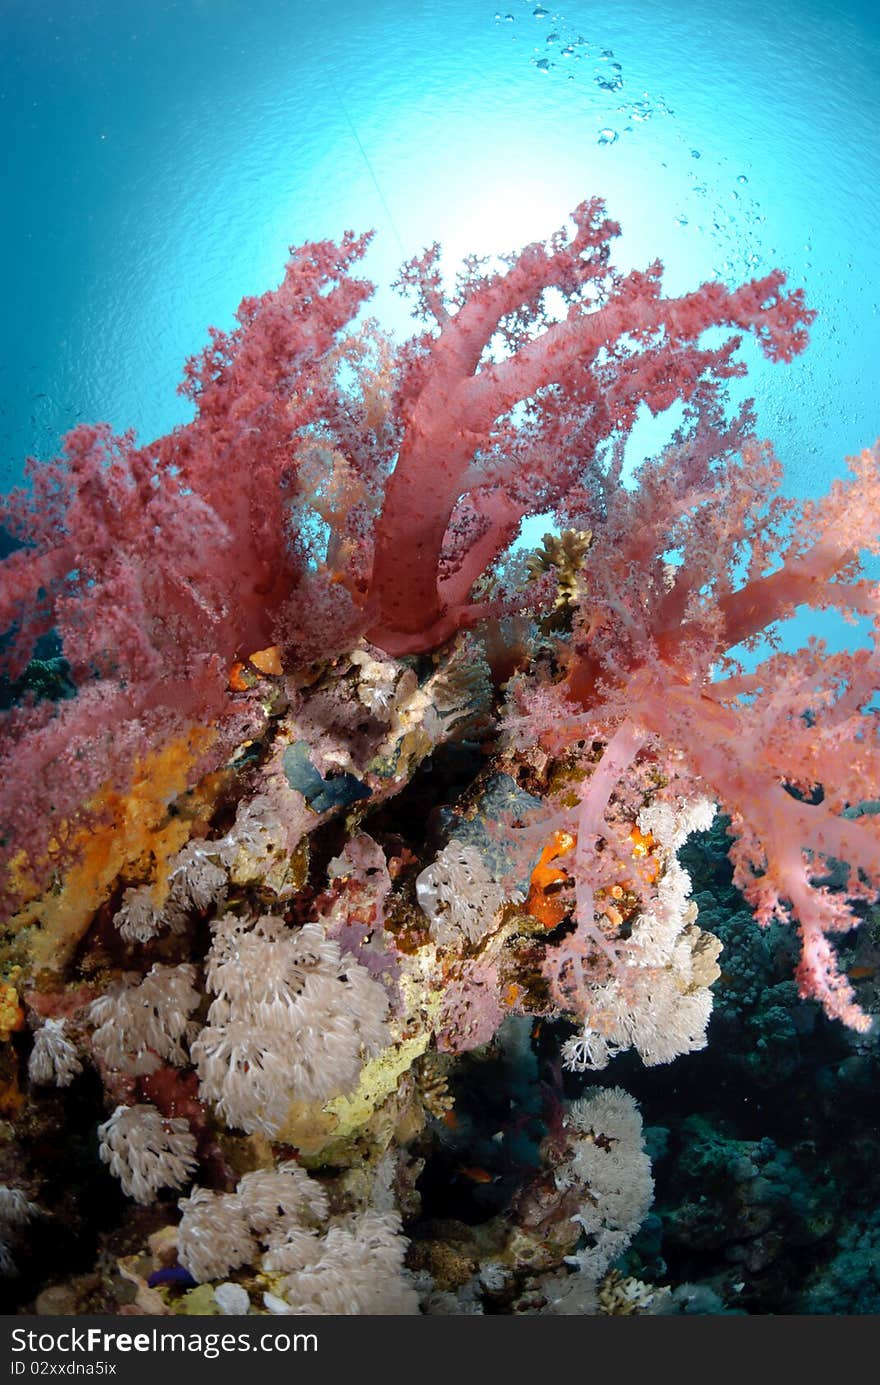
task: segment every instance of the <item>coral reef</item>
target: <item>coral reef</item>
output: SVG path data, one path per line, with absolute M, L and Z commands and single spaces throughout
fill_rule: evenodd
M 0 502 L 0 520 L 18 545 L 0 563 L 4 820 L 0 847 L 4 980 L 0 1001 L 0 1261 L 17 1304 L 43 1311 L 181 1314 L 639 1313 L 762 1310 L 786 1245 L 823 1245 L 829 1272 L 800 1285 L 799 1312 L 851 1276 L 850 1304 L 875 1301 L 870 1274 L 852 1267 L 875 1240 L 823 1217 L 805 1144 L 731 1125 L 727 1111 L 653 1111 L 647 1070 L 713 1061 L 757 1092 L 801 1073 L 820 1041 L 837 1046 L 815 1089 L 857 1092 L 874 1070 L 880 770 L 876 714 L 878 589 L 858 565 L 879 547 L 880 450 L 867 449 L 821 501 L 785 501 L 778 462 L 724 395 L 744 332 L 775 362 L 803 351 L 813 314 L 778 271 L 731 290 L 712 282 L 678 298 L 664 296 L 660 264 L 623 275 L 610 258 L 617 227 L 593 199 L 549 240 L 487 264 L 470 261 L 446 293 L 435 248 L 404 266 L 400 279 L 424 325 L 409 342 L 393 343 L 360 314 L 371 287 L 353 274 L 368 236 L 295 248 L 280 288 L 241 302 L 236 323 L 184 367 L 193 420 L 145 446 L 102 425 L 76 427 L 53 463 L 29 462 L 27 484 Z M 852 653 L 778 649 L 777 624 L 802 604 L 868 618 L 871 644 Z M 679 401 L 684 419 L 668 446 L 623 484 L 623 450 L 642 407 L 658 414 Z M 535 554 L 510 548 L 524 516 L 542 513 L 558 526 Z M 752 1288 L 708 1267 L 710 1241 Z M 669 1146 L 688 1151 L 668 1177 Z

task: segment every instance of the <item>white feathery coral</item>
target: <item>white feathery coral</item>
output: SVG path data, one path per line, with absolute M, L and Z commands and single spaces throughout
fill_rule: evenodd
M 195 967 L 189 963 L 176 966 L 156 964 L 141 982 L 112 989 L 91 1004 L 88 1017 L 96 1027 L 93 1037 L 95 1051 L 108 1068 L 132 1075 L 141 1075 L 154 1071 L 163 1060 L 180 1066 L 188 1060 L 182 1043 L 193 1037 L 194 1029 L 189 1017 L 200 1003 L 200 996 L 194 987 Z
M 165 912 L 184 912 L 191 908 L 201 911 L 206 910 L 224 895 L 227 882 L 226 872 L 211 857 L 218 854 L 218 843 L 192 838 L 172 860 L 169 878 L 171 886 Z
M 637 915 L 625 944 L 625 965 L 607 981 L 590 986 L 585 1007 L 587 1017 L 581 1032 L 566 1041 L 562 1049 L 564 1065 L 573 1071 L 602 1070 L 616 1054 L 634 1047 L 647 1067 L 669 1062 L 680 1055 L 705 1047 L 713 997 L 709 988 L 720 972 L 715 961 L 722 947 L 717 938 L 696 926 L 697 908 L 691 898 L 691 881 L 674 854 L 690 832 L 710 825 L 715 806 L 703 798 L 675 813 L 669 804 L 657 804 L 643 810 L 639 817 L 639 829 L 653 835 L 666 861 L 652 908 Z
M 123 894 L 120 906 L 113 918 L 114 924 L 124 941 L 145 943 L 157 936 L 163 926 L 163 912 L 155 907 L 153 887 L 149 885 L 126 888 Z
M 276 1167 L 262 1169 L 246 1174 L 239 1180 L 235 1193 L 215 1193 L 200 1187 L 179 1204 L 183 1216 L 178 1231 L 178 1256 L 181 1264 L 200 1282 L 218 1278 L 241 1265 L 254 1263 L 261 1245 L 289 1244 L 299 1235 L 312 1236 L 327 1217 L 328 1203 L 324 1188 L 293 1161 L 287 1161 Z
M 271 1312 L 290 1315 L 413 1315 L 419 1312 L 417 1291 L 406 1277 L 403 1264 L 407 1243 L 401 1232 L 398 1215 L 368 1210 L 328 1229 L 324 1236 L 299 1237 L 296 1246 L 296 1267 L 291 1256 L 288 1261 L 290 1268 L 280 1287 L 282 1296 L 272 1294 L 264 1301 Z M 269 1268 L 267 1255 L 263 1265 Z
M 629 1245 L 647 1215 L 654 1197 L 650 1161 L 644 1149 L 642 1119 L 634 1099 L 620 1088 L 598 1090 L 570 1104 L 565 1123 L 573 1135 L 568 1158 L 557 1166 L 554 1175 L 557 1187 L 582 1189 L 584 1197 L 579 1211 L 573 1219 L 583 1228 L 584 1242 L 566 1261 L 581 1272 L 576 1276 L 562 1272 L 549 1277 L 543 1287 L 548 1299 L 548 1312 L 558 1314 L 597 1312 L 597 1283 Z
M 292 1101 L 319 1101 L 355 1089 L 365 1057 L 371 1057 L 387 1043 L 387 994 L 349 955 L 344 957 L 316 923 L 293 931 L 280 919 L 265 915 L 251 926 L 228 914 L 217 923 L 207 966 L 208 985 L 216 997 L 209 1011 L 207 1024 L 191 1048 L 200 1079 L 202 1099 L 214 1102 L 224 1120 L 231 1126 L 272 1135 L 281 1127 Z
M 647 1215 L 653 1199 L 653 1184 L 650 1160 L 644 1148 L 642 1118 L 634 1098 L 621 1088 L 597 1089 L 588 1096 L 572 1103 L 567 1112 L 566 1123 L 576 1134 L 567 1174 L 589 1193 L 577 1217 L 587 1236 L 588 1246 L 577 1252 L 572 1261 L 598 1278 L 626 1248 Z
M 244 868 L 247 880 L 256 877 L 284 847 L 284 831 L 267 795 L 259 795 L 249 802 L 239 802 L 235 823 L 225 836 L 213 839 L 191 838 L 170 862 L 168 893 L 163 905 L 156 907 L 154 886 L 146 884 L 126 889 L 113 921 L 125 941 L 147 943 L 165 929 L 179 932 L 191 910 L 203 912 L 224 899 L 228 882 L 228 871 Z
M 421 872 L 416 881 L 416 891 L 419 905 L 430 921 L 431 935 L 440 946 L 460 947 L 464 942 L 475 944 L 490 931 L 496 916 L 505 902 L 504 891 L 490 873 L 479 850 L 468 843 L 453 838 L 438 854 L 433 864 Z
M 237 1190 L 251 1229 L 263 1238 L 271 1235 L 273 1243 L 287 1234 L 288 1229 L 320 1225 L 328 1216 L 328 1199 L 324 1188 L 293 1161 L 286 1161 L 276 1168 L 261 1169 L 245 1174 L 239 1182 Z
M 200 1283 L 223 1277 L 231 1270 L 253 1262 L 258 1252 L 257 1242 L 248 1225 L 240 1197 L 232 1193 L 222 1194 L 203 1188 L 196 1188 L 189 1197 L 181 1200 L 179 1206 L 183 1214 L 176 1237 L 179 1263 Z
M 259 794 L 249 801 L 239 803 L 234 824 L 226 836 L 209 844 L 218 855 L 224 866 L 231 870 L 236 867 L 241 867 L 243 857 L 249 858 L 255 868 L 264 869 L 271 859 L 285 849 L 285 831 L 271 799 L 265 794 Z
M 692 833 L 709 830 L 716 814 L 716 804 L 707 797 L 701 797 L 690 802 L 682 801 L 676 810 L 671 803 L 656 800 L 643 808 L 638 816 L 638 826 L 642 833 L 651 834 L 657 843 L 668 853 L 674 853 Z
M 30 1201 L 22 1190 L 0 1183 L 0 1275 L 10 1277 L 18 1273 L 9 1240 L 14 1238 L 17 1231 L 38 1214 L 40 1210 L 36 1204 Z
M 5 1227 L 14 1227 L 26 1224 L 39 1210 L 36 1204 L 32 1203 L 21 1189 L 16 1188 L 0 1183 L 0 1223 Z
M 493 698 L 493 685 L 491 671 L 479 642 L 469 633 L 460 633 L 436 670 L 420 689 L 428 703 L 423 722 L 424 728 L 434 744 L 462 736 L 485 726 Z
M 253 1133 L 258 1130 L 273 1136 L 282 1125 L 293 1099 L 291 1068 L 275 1030 L 254 1027 L 249 1020 L 235 1020 L 222 1025 L 208 1025 L 201 1032 L 192 1049 L 192 1056 L 200 1078 L 200 1096 L 203 1101 L 213 1102 L 219 1115 L 227 1125 Z
M 139 1203 L 149 1204 L 161 1187 L 177 1188 L 187 1182 L 197 1166 L 196 1141 L 185 1119 L 165 1117 L 154 1107 L 146 1103 L 133 1106 L 118 1105 L 110 1118 L 98 1128 L 100 1158 L 108 1165 L 112 1174 L 118 1178 L 125 1193 Z
M 281 1314 L 417 1314 L 419 1299 L 402 1266 L 407 1245 L 397 1213 L 369 1210 L 327 1227 L 328 1199 L 322 1186 L 291 1160 L 274 1167 L 243 1175 L 234 1193 L 221 1194 L 198 1188 L 179 1204 L 183 1215 L 178 1231 L 178 1260 L 200 1283 L 221 1278 L 242 1265 L 258 1265 L 263 1273 L 282 1277 L 278 1292 L 263 1296 L 268 1311 Z
M 67 1087 L 82 1070 L 82 1064 L 75 1046 L 64 1034 L 65 1020 L 50 1018 L 36 1031 L 28 1064 L 29 1080 L 36 1085 L 53 1084 L 58 1087 Z
M 398 694 L 397 683 L 409 671 L 395 662 L 378 658 L 375 653 L 357 647 L 350 654 L 350 662 L 358 668 L 357 695 L 362 704 L 377 718 L 389 717 Z

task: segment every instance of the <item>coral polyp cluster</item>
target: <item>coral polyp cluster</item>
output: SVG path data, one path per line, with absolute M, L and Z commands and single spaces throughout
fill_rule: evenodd
M 43 1154 L 78 1102 L 79 1179 L 114 1178 L 120 1194 L 91 1240 L 105 1272 L 75 1305 L 148 1313 L 668 1312 L 675 1290 L 619 1268 L 652 1202 L 651 1172 L 636 1104 L 620 1088 L 570 1087 L 628 1053 L 653 1068 L 705 1047 L 722 942 L 702 916 L 680 853 L 722 810 L 730 825 L 735 880 L 762 925 L 791 920 L 800 936 L 799 990 L 859 1034 L 871 1024 L 833 941 L 860 920 L 880 887 L 880 840 L 869 804 L 880 792 L 875 713 L 877 652 L 774 651 L 775 624 L 802 603 L 878 618 L 877 588 L 858 571 L 859 550 L 877 550 L 880 454 L 866 451 L 823 503 L 796 507 L 779 496 L 780 470 L 746 410 L 727 416 L 723 382 L 740 372 L 737 335 L 705 348 L 708 328 L 752 332 L 771 360 L 803 350 L 811 314 L 778 272 L 732 291 L 710 283 L 676 300 L 663 297 L 660 265 L 623 276 L 609 260 L 615 227 L 595 200 L 575 210 L 572 229 L 505 259 L 494 272 L 472 263 L 446 298 L 433 251 L 402 273 L 428 327 L 399 347 L 356 318 L 370 287 L 352 275 L 367 238 L 295 249 L 280 289 L 242 302 L 236 326 L 185 367 L 194 420 L 146 446 L 98 427 L 74 429 L 56 463 L 30 463 L 29 484 L 3 501 L 0 517 L 20 544 L 0 565 L 0 607 L 11 692 L 0 744 L 8 796 L 1 848 L 5 913 L 0 1100 L 10 1122 L 0 1162 L 10 1267 L 29 1219 L 64 1222 L 65 1198 Z M 488 1139 L 511 1154 L 501 1171 L 459 1100 L 468 1062 L 500 1062 L 518 1095 Z M 456 1231 L 430 1217 L 432 1167 L 455 1148 L 457 1180 L 493 1192 L 478 1230 Z M 623 485 L 622 450 L 642 404 L 657 414 L 678 399 L 686 417 L 669 446 Z M 551 512 L 558 527 L 532 555 L 509 547 L 524 515 Z M 54 684 L 22 675 L 50 653 L 60 672 Z M 736 659 L 741 645 L 757 651 L 750 673 Z

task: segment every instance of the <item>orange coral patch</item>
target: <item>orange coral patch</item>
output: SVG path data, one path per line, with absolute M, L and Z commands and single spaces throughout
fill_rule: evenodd
M 37 926 L 31 940 L 34 965 L 59 969 L 84 932 L 123 869 L 145 859 L 154 868 L 158 891 L 162 892 L 167 881 L 169 860 L 184 845 L 191 831 L 188 819 L 168 816 L 168 805 L 185 791 L 195 766 L 216 736 L 214 730 L 195 727 L 191 732 L 143 758 L 134 767 L 131 787 L 126 794 L 106 785 L 85 808 L 89 826 L 63 825 L 57 835 L 78 856 L 60 883 L 35 900 L 33 884 L 29 888 L 22 858 L 15 863 L 17 883 L 24 898 L 31 900 L 13 921 L 18 928 Z
M 652 883 L 656 881 L 660 872 L 660 866 L 654 854 L 657 844 L 651 832 L 643 833 L 635 824 L 631 829 L 630 836 L 633 843 L 632 857 L 637 860 L 651 857 L 652 859 L 642 869 L 642 876 Z
M 631 828 L 630 837 L 633 843 L 633 858 L 639 858 L 644 857 L 650 853 L 656 844 L 651 832 L 643 833 L 636 824 Z
M 249 657 L 250 664 L 263 673 L 278 676 L 284 674 L 278 646 L 272 646 L 265 649 L 253 652 Z
M 245 665 L 240 661 L 235 661 L 231 667 L 228 680 L 228 685 L 231 690 L 235 692 L 243 692 L 247 691 L 250 685 L 245 675 Z
M 570 853 L 574 848 L 576 840 L 570 833 L 555 831 L 545 846 L 530 878 L 530 888 L 526 904 L 527 912 L 547 930 L 555 928 L 566 916 L 567 908 L 558 897 L 559 890 L 568 880 L 567 873 L 554 864 L 557 859 Z

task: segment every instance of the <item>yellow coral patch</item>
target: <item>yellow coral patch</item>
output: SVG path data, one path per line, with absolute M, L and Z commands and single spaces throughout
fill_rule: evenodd
M 351 1095 L 338 1097 L 327 1103 L 325 1110 L 337 1117 L 336 1137 L 343 1138 L 361 1128 L 384 1101 L 397 1090 L 399 1079 L 426 1050 L 429 1039 L 428 1033 L 424 1032 L 385 1050 L 365 1065 L 357 1088 Z
M 35 967 L 60 968 L 87 928 L 97 908 L 103 902 L 121 871 L 147 858 L 153 865 L 158 895 L 167 886 L 168 862 L 189 838 L 192 823 L 181 817 L 168 819 L 168 805 L 185 790 L 193 768 L 215 738 L 214 730 L 195 727 L 191 732 L 143 758 L 135 765 L 132 786 L 125 795 L 106 785 L 84 809 L 93 826 L 72 828 L 66 823 L 57 834 L 78 856 L 59 885 L 27 903 L 12 922 L 18 928 L 32 928 L 31 953 Z M 20 857 L 16 862 L 16 878 L 22 894 L 31 894 Z
M 20 1031 L 24 1025 L 24 1013 L 19 1003 L 18 994 L 15 986 L 6 981 L 0 981 L 0 1043 L 8 1040 L 12 1033 Z
M 296 1102 L 292 1103 L 284 1124 L 276 1137 L 279 1142 L 295 1145 L 303 1157 L 312 1159 L 321 1154 L 332 1144 L 335 1148 L 362 1131 L 385 1101 L 397 1091 L 399 1080 L 427 1048 L 431 1034 L 423 1030 L 411 1038 L 390 1046 L 363 1067 L 358 1085 L 353 1093 L 336 1097 L 324 1104 Z

